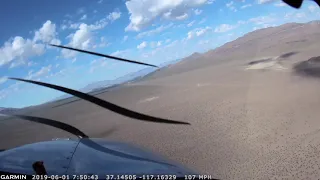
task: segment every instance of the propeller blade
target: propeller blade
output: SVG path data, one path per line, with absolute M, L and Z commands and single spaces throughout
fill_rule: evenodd
M 66 46 L 50 44 L 52 46 L 61 48 L 66 49 L 72 50 L 80 52 L 89 54 L 98 56 L 112 59 L 126 62 L 138 64 L 143 65 L 154 67 L 158 68 L 158 66 L 154 65 L 141 62 L 130 60 L 122 58 L 117 57 L 104 54 L 88 51 L 75 48 L 67 47 Z
M 104 108 L 127 117 L 133 118 L 138 120 L 151 122 L 160 123 L 175 124 L 179 124 L 190 125 L 190 123 L 178 121 L 164 119 L 147 115 L 130 110 L 111 103 L 88 94 L 84 93 L 71 89 L 47 83 L 37 81 L 21 79 L 19 78 L 8 78 L 10 79 L 35 84 L 46 87 L 50 88 L 70 94 L 82 99 L 93 103 Z
M 61 129 L 74 135 L 75 135 L 80 138 L 79 144 L 80 143 L 81 143 L 85 145 L 98 151 L 102 152 L 119 157 L 133 160 L 150 162 L 159 164 L 163 164 L 173 166 L 175 165 L 156 161 L 148 159 L 135 156 L 117 151 L 107 148 L 93 141 L 84 133 L 78 129 L 68 124 L 54 120 L 49 119 L 40 117 L 29 116 L 25 115 L 1 114 L 3 115 L 20 118 L 21 119 L 39 123 L 47 125 Z
M 29 116 L 23 115 L 10 114 L 4 113 L 0 113 L 7 116 L 19 118 L 25 120 L 31 121 L 32 122 L 36 122 L 42 124 L 48 125 L 65 131 L 70 133 L 80 138 L 88 138 L 88 136 L 84 133 L 78 129 L 68 124 L 54 120 L 49 119 L 40 117 Z
M 291 6 L 295 8 L 300 8 L 302 4 L 303 0 L 283 0 L 284 2 Z

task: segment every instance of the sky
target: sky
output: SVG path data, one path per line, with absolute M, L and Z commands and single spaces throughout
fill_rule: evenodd
M 64 94 L 51 89 L 7 79 L 10 77 L 15 77 L 52 83 L 74 89 L 80 89 L 93 82 L 105 80 L 111 80 L 147 67 L 141 65 L 131 64 L 70 51 L 48 46 L 49 43 L 65 45 L 77 48 L 89 50 L 139 61 L 157 65 L 188 56 L 195 52 L 202 53 L 215 48 L 255 30 L 291 22 L 297 22 L 301 23 L 320 19 L 319 7 L 313 1 L 305 1 L 302 8 L 298 11 L 276 0 L 164 0 L 72 0 L 64 2 L 35 0 L 29 1 L 11 0 L 9 1 L 0 1 L 0 10 L 2 14 L 0 21 L 2 25 L 0 32 L 0 107 L 10 107 L 19 108 L 43 103 L 54 99 Z

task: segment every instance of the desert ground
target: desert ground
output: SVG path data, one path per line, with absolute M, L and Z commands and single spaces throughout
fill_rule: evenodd
M 99 94 L 98 97 L 127 108 L 147 114 L 160 117 L 190 122 L 192 126 L 158 124 L 133 120 L 111 112 L 88 102 L 81 100 L 70 103 L 61 101 L 40 106 L 26 114 L 59 120 L 75 126 L 92 137 L 104 138 L 137 144 L 204 174 L 211 174 L 214 178 L 225 179 L 316 179 L 320 177 L 320 80 L 314 73 L 310 75 L 308 67 L 302 70 L 300 65 L 312 57 L 320 55 L 319 48 L 319 23 L 313 23 L 303 24 L 288 24 L 278 27 L 259 30 L 246 35 L 221 47 L 201 55 L 195 59 L 186 59 L 138 82 L 126 84 L 116 90 Z M 50 127 L 15 119 L 11 119 L 2 122 L 0 132 L 1 148 L 10 148 L 26 143 L 50 139 L 56 137 L 73 137 L 67 133 Z

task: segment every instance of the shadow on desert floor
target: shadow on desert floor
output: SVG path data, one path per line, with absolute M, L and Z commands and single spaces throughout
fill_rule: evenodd
M 313 57 L 305 61 L 303 61 L 299 63 L 295 64 L 293 68 L 295 73 L 298 75 L 308 77 L 315 77 L 320 78 L 320 56 L 315 56 L 317 57 Z

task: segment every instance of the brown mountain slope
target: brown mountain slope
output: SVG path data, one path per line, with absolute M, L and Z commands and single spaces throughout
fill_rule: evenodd
M 177 64 L 163 70 L 158 71 L 147 79 L 169 76 L 175 74 L 181 73 L 200 68 L 210 66 L 221 64 L 233 61 L 242 61 L 246 62 L 250 59 L 260 58 L 258 57 L 280 56 L 287 53 L 296 52 L 303 48 L 317 44 L 320 37 L 320 21 L 313 21 L 306 23 L 289 23 L 278 26 L 261 29 L 250 32 L 239 38 L 231 42 L 229 42 L 217 48 L 202 54 L 197 53 L 185 58 Z

